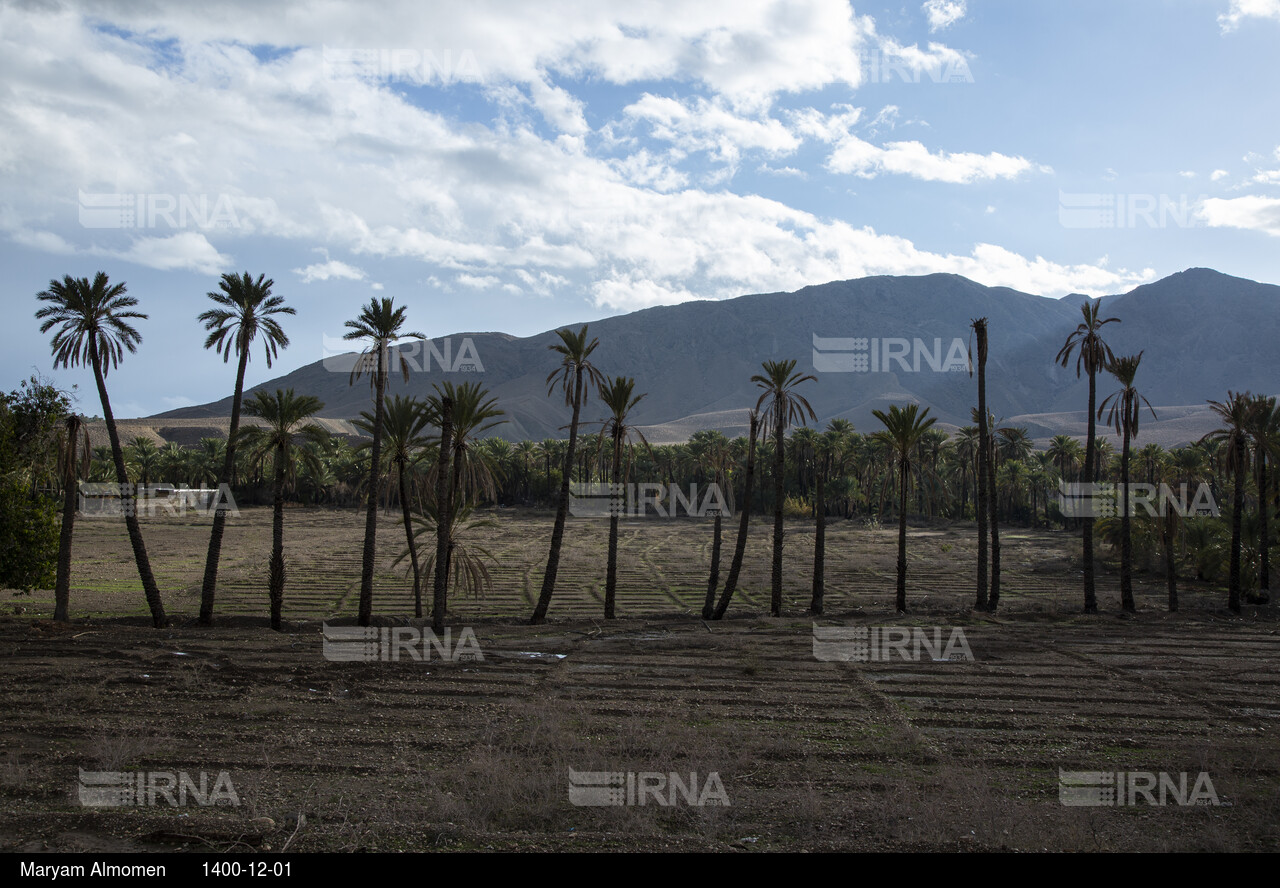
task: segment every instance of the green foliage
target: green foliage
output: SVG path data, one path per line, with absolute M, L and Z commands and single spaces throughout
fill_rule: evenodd
M 50 589 L 54 586 L 59 543 L 59 526 L 56 505 L 51 497 L 32 494 L 25 484 L 10 478 L 0 479 L 0 549 L 6 556 L 0 563 L 0 587 L 30 591 L 37 588 Z

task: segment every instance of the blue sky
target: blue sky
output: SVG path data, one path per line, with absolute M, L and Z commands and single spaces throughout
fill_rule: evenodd
M 286 325 L 294 343 L 269 371 L 259 350 L 249 364 L 250 385 L 311 362 L 373 295 L 409 304 L 409 327 L 434 336 L 489 329 L 523 335 L 650 306 L 782 290 L 867 275 L 949 272 L 1046 296 L 1114 294 L 1195 265 L 1280 284 L 1280 93 L 1275 89 L 1280 0 L 1145 0 L 1055 3 L 996 0 L 725 2 L 408 3 L 217 3 L 206 7 L 128 2 L 0 6 L 0 259 L 13 320 L 3 331 L 3 388 L 51 365 L 47 336 L 38 334 L 35 296 L 52 278 L 105 271 L 141 301 L 143 346 L 108 378 L 117 415 L 143 415 L 226 396 L 233 374 L 203 343 L 196 319 L 223 272 L 265 273 L 299 314 Z M 56 382 L 80 385 L 82 410 L 100 412 L 88 373 L 57 371 Z

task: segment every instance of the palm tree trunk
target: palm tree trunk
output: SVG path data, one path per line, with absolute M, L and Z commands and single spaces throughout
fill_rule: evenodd
M 530 622 L 536 625 L 545 621 L 547 610 L 554 591 L 568 510 L 569 501 L 570 473 L 573 466 L 582 398 L 583 370 L 580 366 L 575 374 L 572 415 L 568 448 L 566 452 L 562 481 L 548 560 L 538 601 Z
M 750 416 L 749 440 L 744 489 L 743 506 L 741 510 L 738 533 L 735 545 L 735 550 L 727 580 L 723 592 L 712 616 L 714 620 L 722 619 L 736 589 L 744 557 L 749 523 L 750 503 L 755 465 L 755 448 L 758 429 L 758 417 L 753 410 Z
M 813 616 L 823 615 L 824 603 L 825 528 L 826 524 L 825 499 L 825 474 L 824 467 L 818 465 L 816 476 L 816 518 L 813 581 L 810 611 Z
M 1167 501 L 1163 503 L 1164 513 L 1162 517 L 1162 539 L 1164 546 L 1165 565 L 1168 595 L 1168 611 L 1173 612 L 1178 611 L 1175 558 L 1174 554 L 1176 519 L 1176 513 Z
M 450 485 L 450 465 L 452 457 L 453 414 L 453 399 L 444 395 L 441 399 L 441 438 L 436 488 L 437 517 L 435 570 L 433 589 L 433 631 L 439 634 L 444 632 L 444 619 L 447 605 L 448 561 L 452 525 Z
M 1001 566 L 998 513 L 998 493 L 994 446 L 988 446 L 990 462 L 987 473 L 989 486 L 988 505 L 990 516 L 990 536 L 991 582 L 990 593 L 987 604 L 987 610 L 994 613 L 998 606 L 1001 582 Z
M 375 381 L 375 412 L 372 436 L 370 479 L 367 493 L 366 522 L 362 561 L 361 585 L 358 621 L 359 626 L 370 626 L 372 610 L 374 564 L 376 556 L 376 535 L 378 496 L 379 490 L 382 428 L 384 419 L 384 400 L 386 381 L 385 359 L 387 351 L 380 341 L 377 345 L 378 354 Z
M 987 344 L 985 323 L 974 323 L 977 340 L 978 360 L 978 414 L 979 448 L 975 498 L 976 504 L 978 532 L 978 557 L 976 578 L 977 588 L 975 608 L 980 611 L 988 609 L 988 506 L 989 486 L 988 482 L 989 460 L 988 415 L 986 400 L 985 371 Z
M 906 574 L 907 570 L 906 553 L 906 526 L 907 522 L 906 511 L 907 497 L 908 463 L 907 457 L 904 453 L 901 457 L 901 481 L 899 527 L 897 570 L 897 582 L 896 607 L 899 612 L 906 612 Z
M 1270 565 L 1269 506 L 1267 502 L 1267 453 L 1260 447 L 1257 454 L 1258 466 L 1258 478 L 1257 485 L 1259 505 L 1260 543 L 1260 564 L 1259 589 L 1260 597 L 1269 600 L 1269 569 Z
M 69 581 L 71 566 L 73 531 L 76 512 L 78 487 L 77 454 L 81 425 L 77 416 L 67 422 L 67 440 L 66 469 L 64 473 L 64 498 L 55 589 L 55 609 L 54 620 L 64 622 L 69 619 Z
M 779 408 L 775 420 L 774 488 L 774 523 L 771 580 L 771 616 L 781 617 L 782 597 L 783 540 L 784 536 L 783 516 L 785 449 L 784 450 L 785 416 Z
M 719 568 L 722 540 L 722 516 L 719 509 L 714 517 L 713 542 L 710 570 L 706 595 L 702 615 L 703 620 L 710 620 L 714 614 L 715 596 L 719 581 Z M 721 475 L 718 467 L 715 475 L 716 485 L 720 485 Z M 749 488 L 746 496 L 749 502 Z
M 617 578 L 618 512 L 612 499 L 612 492 L 617 490 L 620 483 L 621 469 L 621 438 L 615 433 L 614 438 L 614 458 L 611 476 L 612 483 L 606 583 L 604 613 L 605 619 L 614 619 Z
M 240 421 L 244 379 L 249 355 L 247 349 L 241 349 L 234 392 L 230 425 L 224 461 L 218 480 L 219 493 L 215 495 L 217 504 L 211 532 L 202 586 L 199 625 L 212 626 L 217 576 L 220 559 L 220 552 L 228 510 L 220 494 L 222 484 L 229 484 L 235 467 L 236 439 Z
M 1130 453 L 1130 438 L 1127 411 L 1122 426 L 1121 485 L 1121 555 L 1120 576 L 1122 603 L 1122 610 L 1132 613 L 1136 611 L 1132 585 L 1132 556 L 1131 523 L 1129 499 L 1130 471 L 1129 463 Z
M 154 627 L 161 628 L 168 624 L 157 585 L 152 572 L 136 512 L 134 495 L 130 487 L 114 416 L 111 409 L 102 371 L 101 359 L 98 352 L 96 338 L 90 336 L 90 357 L 107 427 L 117 479 L 120 489 L 120 499 L 128 534 Z
M 1085 599 L 1084 612 L 1088 614 L 1097 614 L 1097 607 L 1094 568 L 1093 517 L 1087 516 L 1082 518 L 1083 528 L 1083 572 Z M 1095 411 L 1096 407 L 1096 368 L 1091 361 L 1088 368 L 1089 384 L 1086 453 L 1084 475 L 1087 482 L 1091 484 L 1095 481 L 1094 470 L 1096 439 Z
M 415 618 L 423 617 L 421 595 L 421 583 L 420 566 L 416 548 L 416 542 L 412 527 L 409 494 L 406 482 L 406 474 L 404 461 L 399 461 L 399 489 L 403 520 L 414 579 Z
M 285 573 L 283 554 L 283 515 L 286 454 L 283 446 L 278 446 L 275 456 L 272 542 L 273 540 L 269 579 L 269 588 L 271 623 L 271 628 L 276 631 L 282 631 L 282 608 Z
M 1242 518 L 1244 507 L 1245 467 L 1246 454 L 1244 441 L 1241 437 L 1235 444 L 1235 457 L 1232 530 L 1229 576 L 1229 608 L 1234 612 L 1239 613 L 1241 605 L 1240 597 L 1241 587 Z

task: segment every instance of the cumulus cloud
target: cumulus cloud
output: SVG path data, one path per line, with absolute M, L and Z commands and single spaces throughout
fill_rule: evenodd
M 1203 201 L 1197 213 L 1210 227 L 1226 227 L 1259 231 L 1280 238 L 1280 198 L 1271 198 L 1259 196 L 1245 196 L 1231 199 L 1210 198 Z
M 337 260 L 332 260 L 322 263 L 313 264 L 302 268 L 296 268 L 292 271 L 302 277 L 302 283 L 311 283 L 315 281 L 326 281 L 332 279 L 361 280 L 365 279 L 366 274 L 363 270 Z
M 930 31 L 934 32 L 945 29 L 966 15 L 966 0 L 926 0 L 922 7 L 928 19 Z
M 504 29 L 485 31 L 474 17 L 433 14 L 427 5 L 405 4 L 377 16 L 338 3 L 315 7 L 308 16 L 282 16 L 246 2 L 229 12 L 127 3 L 94 7 L 113 28 L 94 27 L 69 7 L 23 12 L 0 6 L 0 74 L 10 88 L 0 99 L 6 156 L 23 157 L 23 175 L 6 177 L 7 237 L 50 250 L 98 251 L 153 267 L 215 273 L 231 266 L 230 252 L 264 243 L 358 257 L 360 267 L 328 258 L 293 270 L 304 281 L 387 279 L 382 260 L 407 260 L 426 266 L 413 277 L 542 296 L 575 291 L 612 310 L 778 289 L 870 274 L 915 274 L 948 271 L 1052 296 L 1087 289 L 1115 290 L 1150 278 L 1149 271 L 1060 264 L 978 243 L 968 253 L 940 253 L 902 237 L 820 216 L 756 195 L 735 193 L 681 167 L 697 154 L 730 166 L 755 153 L 776 176 L 800 172 L 776 161 L 796 154 L 807 138 L 831 145 L 829 168 L 866 177 L 894 173 L 925 181 L 962 183 L 1014 178 L 1034 168 L 1030 160 L 1000 153 L 952 153 L 907 140 L 874 146 L 851 133 L 863 118 L 861 108 L 778 110 L 768 103 L 778 93 L 860 83 L 859 54 L 885 48 L 908 69 L 932 70 L 965 57 L 943 46 L 903 47 L 880 36 L 843 1 L 675 4 L 609 10 L 592 3 L 554 8 L 513 4 Z M 120 192 L 228 194 L 237 225 L 138 238 L 108 253 L 82 228 L 44 224 L 50 195 L 68 183 L 107 183 Z M 454 119 L 405 88 L 385 66 L 370 77 L 333 72 L 332 34 L 343 34 L 351 47 L 414 46 L 438 60 L 472 47 L 475 59 L 448 77 L 473 81 L 503 99 L 493 120 Z M 586 101 L 564 85 L 588 80 L 646 85 L 608 134 L 589 132 Z M 705 95 L 659 95 L 649 82 L 665 78 L 708 91 Z M 537 134 L 530 108 L 555 132 L 550 138 Z M 438 65 L 418 79 L 446 80 Z M 255 54 L 248 46 L 281 47 L 280 51 Z M 633 143 L 628 130 L 647 134 L 645 144 Z M 40 47 L 61 47 L 54 61 Z
M 994 152 L 988 154 L 932 152 L 918 141 L 893 142 L 879 147 L 850 134 L 841 140 L 827 161 L 827 169 L 837 173 L 849 173 L 870 179 L 882 173 L 901 174 L 928 181 L 963 183 L 996 179 L 1012 179 L 1036 167 L 1021 156 L 1009 156 Z
M 1228 12 L 1219 16 L 1218 21 L 1222 31 L 1225 33 L 1236 30 L 1245 19 L 1250 18 L 1271 19 L 1280 21 L 1280 0 L 1231 0 L 1231 5 Z

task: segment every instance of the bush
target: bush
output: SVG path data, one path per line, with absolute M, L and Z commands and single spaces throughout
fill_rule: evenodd
M 0 483 L 0 551 L 5 555 L 0 561 L 0 587 L 30 591 L 35 588 L 50 589 L 54 587 L 59 545 L 60 528 L 55 501 L 47 496 L 34 495 L 23 485 L 7 480 Z

